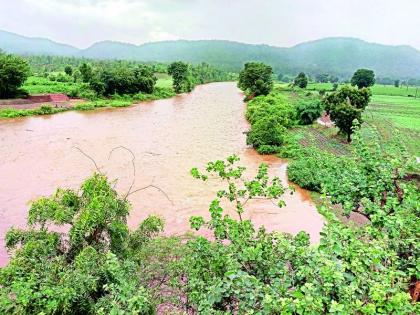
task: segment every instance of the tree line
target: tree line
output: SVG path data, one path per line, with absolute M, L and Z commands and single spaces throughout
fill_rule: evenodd
M 317 99 L 302 102 L 297 106 L 294 107 L 295 115 L 288 114 L 287 124 L 281 123 L 284 118 L 284 113 L 279 108 L 275 109 L 275 103 L 287 103 L 277 95 L 267 96 L 273 91 L 273 71 L 271 67 L 262 63 L 253 62 L 245 64 L 244 69 L 240 72 L 238 85 L 247 95 L 246 99 L 251 100 L 258 97 L 250 103 L 251 108 L 255 108 L 257 103 L 265 113 L 258 116 L 264 118 L 255 125 L 251 122 L 251 130 L 248 136 L 249 144 L 253 144 L 257 149 L 262 145 L 267 144 L 271 149 L 268 151 L 277 150 L 284 141 L 283 136 L 285 128 L 290 128 L 293 124 L 304 123 L 302 124 L 311 123 L 321 116 L 324 109 L 340 131 L 346 135 L 349 143 L 354 126 L 362 124 L 362 113 L 369 103 L 371 96 L 371 92 L 369 88 L 375 84 L 375 75 L 373 71 L 368 69 L 358 69 L 351 78 L 351 86 L 345 86 L 324 96 L 321 100 Z M 295 78 L 291 86 L 305 89 L 308 83 L 308 79 L 305 73 L 301 72 Z M 272 110 L 266 110 L 272 106 Z M 269 103 L 266 105 L 261 105 L 265 103 Z
M 107 97 L 113 95 L 131 95 L 139 93 L 153 94 L 157 80 L 156 73 L 167 73 L 173 77 L 173 88 L 176 93 L 190 92 L 195 85 L 211 82 L 232 80 L 235 75 L 203 63 L 193 65 L 179 61 L 168 64 L 157 63 L 151 64 L 128 61 L 98 61 L 85 59 L 65 57 L 35 56 L 25 58 L 6 54 L 0 53 L 0 98 L 12 98 L 20 95 L 20 88 L 30 74 L 36 74 L 47 78 L 52 81 L 65 82 L 81 82 L 87 84 L 90 89 L 95 92 L 97 97 Z

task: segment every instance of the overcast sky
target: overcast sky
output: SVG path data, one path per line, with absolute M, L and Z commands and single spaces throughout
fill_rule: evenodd
M 80 48 L 85 48 L 95 42 L 103 40 L 112 40 L 140 44 L 145 42 L 178 39 L 222 39 L 253 43 L 263 43 L 278 46 L 290 46 L 306 41 L 333 36 L 345 36 L 361 38 L 368 41 L 396 45 L 410 45 L 420 50 L 420 0 L 0 0 L 0 29 L 28 36 L 46 37 L 56 41 L 71 44 Z

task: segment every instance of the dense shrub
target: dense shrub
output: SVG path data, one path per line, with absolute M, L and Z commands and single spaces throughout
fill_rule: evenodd
M 265 116 L 258 120 L 252 125 L 251 129 L 247 135 L 247 144 L 253 146 L 261 153 L 272 153 L 276 151 L 276 147 L 283 145 L 285 135 L 287 131 L 286 127 L 280 123 L 277 117 L 273 115 L 274 116 Z
M 247 106 L 246 116 L 251 124 L 251 128 L 247 136 L 247 144 L 251 145 L 256 148 L 258 152 L 262 154 L 277 153 L 284 142 L 287 135 L 287 129 L 296 123 L 296 111 L 294 107 L 283 94 L 273 93 L 267 96 L 259 96 L 250 101 Z
M 283 125 L 287 127 L 291 126 L 295 123 L 296 119 L 296 112 L 294 107 L 285 95 L 280 93 L 274 93 L 274 92 L 267 96 L 260 96 L 255 98 L 247 104 L 246 117 L 251 124 L 266 116 L 276 116 L 277 120 Z
M 0 270 L 0 310 L 2 314 L 123 314 L 155 314 L 153 303 L 144 286 L 140 283 L 134 257 L 141 247 L 145 243 L 164 227 L 162 220 L 155 217 L 149 217 L 134 232 L 129 232 L 126 221 L 130 206 L 127 200 L 120 198 L 103 175 L 96 174 L 84 182 L 80 192 L 70 190 L 58 189 L 54 196 L 40 199 L 31 205 L 28 218 L 29 230 L 13 228 L 6 234 L 6 245 L 14 254 L 8 266 Z M 55 232 L 47 228 L 51 225 L 69 226 L 69 231 L 65 234 Z
M 315 121 L 322 115 L 323 111 L 323 106 L 320 100 L 318 99 L 313 99 L 311 100 L 303 100 L 299 101 L 296 107 L 297 113 L 300 123 L 305 125 L 310 124 L 311 124 Z
M 308 79 L 305 73 L 302 72 L 298 74 L 298 75 L 294 80 L 294 85 L 298 86 L 298 87 L 303 89 L 307 87 L 308 83 Z
M 115 67 L 108 69 L 101 70 L 100 72 L 96 73 L 90 84 L 93 90 L 99 95 L 109 96 L 115 94 L 135 94 L 141 92 L 149 94 L 153 93 L 157 79 L 154 74 L 152 68 L 144 65 L 141 65 L 136 68 Z
M 3 54 L 0 49 L 0 98 L 9 98 L 18 96 L 20 88 L 28 77 L 30 71 L 28 63 L 22 58 L 18 56 Z

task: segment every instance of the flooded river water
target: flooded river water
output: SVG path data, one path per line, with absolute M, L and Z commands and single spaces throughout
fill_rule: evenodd
M 89 112 L 68 112 L 54 115 L 0 121 L 0 265 L 6 264 L 8 259 L 4 244 L 5 232 L 12 226 L 25 226 L 29 202 L 39 197 L 52 194 L 57 187 L 76 188 L 95 170 L 93 163 L 74 147 L 78 147 L 91 156 L 110 179 L 117 179 L 116 189 L 122 193 L 128 191 L 132 178 L 131 155 L 122 150 L 114 151 L 109 159 L 109 153 L 114 147 L 123 146 L 131 149 L 135 155 L 136 174 L 135 189 L 152 183 L 166 192 L 171 202 L 159 191 L 150 189 L 131 195 L 132 211 L 129 218 L 129 225 L 133 228 L 149 214 L 158 214 L 166 219 L 166 234 L 180 234 L 189 230 L 189 218 L 193 215 L 208 215 L 208 206 L 220 184 L 216 181 L 200 182 L 190 176 L 191 167 L 203 168 L 208 161 L 225 158 L 233 153 L 240 156 L 242 163 L 252 174 L 263 161 L 272 167 L 271 173 L 279 176 L 286 182 L 286 164 L 274 156 L 261 156 L 246 145 L 244 132 L 250 128 L 244 117 L 245 106 L 242 101 L 243 96 L 233 83 L 214 83 L 197 87 L 192 93 L 165 100 L 156 101 L 121 109 L 107 109 Z M 280 209 L 268 201 L 257 201 L 247 204 L 246 217 L 251 218 L 256 225 L 265 225 L 268 230 L 276 230 L 294 233 L 304 230 L 309 233 L 313 242 L 317 242 L 324 222 L 311 201 L 307 191 L 298 189 L 294 194 L 285 196 L 286 207 Z

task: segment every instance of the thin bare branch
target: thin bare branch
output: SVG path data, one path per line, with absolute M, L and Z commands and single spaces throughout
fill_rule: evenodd
M 133 152 L 128 148 L 124 146 L 120 146 L 113 148 L 110 152 L 108 157 L 108 161 L 110 159 L 113 152 L 117 150 L 122 149 L 128 151 L 132 156 L 132 161 L 131 159 L 133 171 L 133 178 L 130 186 L 124 199 L 127 199 L 128 195 L 129 196 L 132 189 L 135 183 L 136 173 L 135 160 L 135 156 Z
M 129 193 L 127 196 L 128 198 L 128 196 L 140 191 L 147 190 L 145 189 L 153 188 L 157 190 L 162 193 L 171 204 L 174 205 L 173 201 L 170 199 L 166 192 L 157 186 L 151 184 L 146 186 L 135 190 Z
M 100 171 L 100 169 L 97 164 L 95 160 L 90 156 L 83 151 L 83 150 L 76 146 L 73 146 L 73 148 L 77 149 L 77 150 L 90 160 L 92 161 L 98 173 L 102 173 Z

